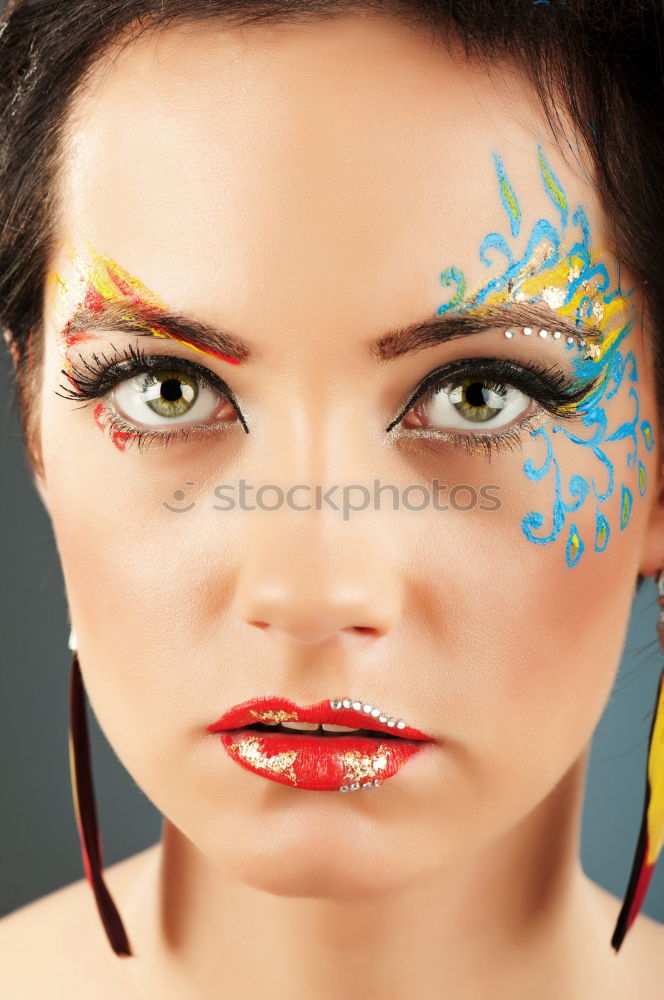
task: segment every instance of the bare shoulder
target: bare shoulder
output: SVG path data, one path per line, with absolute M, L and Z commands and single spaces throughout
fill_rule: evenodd
M 118 962 L 109 945 L 99 918 L 93 893 L 85 877 L 37 899 L 0 919 L 0 958 L 2 965 L 3 987 L 9 987 L 9 995 L 24 1000 L 44 996 L 48 984 L 48 996 L 54 999 L 76 996 L 75 988 L 90 988 L 90 980 L 115 974 Z M 104 869 L 104 879 L 122 913 L 120 902 L 124 890 L 157 849 L 158 844 L 146 849 Z
M 618 973 L 617 964 L 622 963 L 621 973 L 624 973 L 624 984 L 629 987 L 630 1000 L 661 1000 L 664 980 L 664 925 L 641 912 L 627 934 L 618 953 L 611 951 L 610 960 Z M 605 915 L 609 941 L 621 906 L 621 901 L 596 883 L 592 883 L 594 893 Z

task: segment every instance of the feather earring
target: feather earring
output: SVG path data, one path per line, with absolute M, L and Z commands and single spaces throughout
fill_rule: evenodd
M 656 862 L 664 844 L 664 668 L 660 676 L 653 718 L 650 732 L 647 765 L 645 799 L 641 826 L 631 872 L 623 904 L 618 917 L 611 941 L 612 948 L 617 952 L 643 904 Z M 656 578 L 660 614 L 657 626 L 660 647 L 664 653 L 664 571 L 660 570 Z
M 71 782 L 75 812 L 85 874 L 94 894 L 97 906 L 106 934 L 115 953 L 120 956 L 132 955 L 128 939 L 121 918 L 104 881 L 102 873 L 103 867 L 101 841 L 99 831 L 91 768 L 91 758 L 86 711 L 85 692 L 73 631 L 69 645 L 73 652 L 71 664 L 70 693 L 69 754 Z

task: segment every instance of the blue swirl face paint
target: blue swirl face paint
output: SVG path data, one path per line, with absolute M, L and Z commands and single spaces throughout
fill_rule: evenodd
M 530 438 L 542 438 L 547 452 L 541 466 L 528 459 L 523 466 L 524 474 L 534 483 L 552 475 L 553 497 L 550 513 L 537 510 L 527 512 L 520 523 L 523 535 L 530 542 L 546 546 L 564 533 L 566 566 L 576 566 L 589 545 L 598 553 L 607 549 L 612 529 L 601 507 L 617 492 L 615 467 L 606 451 L 606 444 L 628 438 L 633 443 L 626 460 L 627 469 L 636 469 L 639 496 L 645 495 L 647 484 L 646 470 L 639 453 L 640 446 L 651 452 L 655 442 L 651 422 L 641 418 L 636 357 L 625 342 L 635 323 L 635 311 L 630 299 L 635 289 L 623 290 L 619 280 L 613 283 L 607 268 L 592 249 L 589 222 L 581 203 L 572 212 L 563 186 L 538 144 L 537 151 L 541 182 L 553 208 L 555 223 L 541 217 L 533 226 L 524 255 L 515 258 L 510 242 L 499 232 L 488 233 L 479 247 L 479 258 L 486 268 L 494 268 L 493 258 L 504 258 L 504 266 L 478 290 L 469 295 L 465 274 L 454 266 L 440 273 L 440 284 L 452 290 L 449 299 L 437 311 L 480 314 L 494 306 L 520 302 L 543 303 L 585 331 L 590 329 L 603 339 L 590 356 L 572 358 L 578 385 L 593 382 L 586 396 L 565 410 L 578 415 L 587 433 L 583 435 L 552 421 L 530 432 Z M 572 474 L 565 484 L 552 441 L 557 432 L 582 448 L 597 464 L 597 475 Z M 501 201 L 514 239 L 520 233 L 522 212 L 500 156 L 493 154 Z M 606 404 L 625 386 L 633 411 L 631 418 L 616 427 L 610 427 Z M 594 538 L 584 538 L 573 516 L 587 501 L 595 503 Z M 620 479 L 619 530 L 624 530 L 629 522 L 633 501 L 632 490 Z M 564 349 L 575 351 L 575 347 L 567 341 Z

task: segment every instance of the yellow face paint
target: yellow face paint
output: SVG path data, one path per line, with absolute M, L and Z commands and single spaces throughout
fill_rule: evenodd
M 552 246 L 540 246 L 503 288 L 487 294 L 479 305 L 473 303 L 473 296 L 463 308 L 464 313 L 480 316 L 494 308 L 512 303 L 542 301 L 562 318 L 577 324 L 582 314 L 593 324 L 583 330 L 587 347 L 583 359 L 599 362 L 606 356 L 626 325 L 633 309 L 627 297 L 620 293 L 616 294 L 607 301 L 602 294 L 604 274 L 599 253 L 593 253 L 589 261 L 583 261 L 572 245 L 552 267 L 547 267 L 547 261 L 554 253 Z M 582 400 L 563 408 L 561 412 L 570 412 L 584 406 Z M 574 293 L 568 297 L 570 285 L 578 283 Z M 583 272 L 591 275 L 578 282 Z
M 122 303 L 132 307 L 131 322 L 150 335 L 172 339 L 202 354 L 234 364 L 241 363 L 238 359 L 198 344 L 193 340 L 175 336 L 159 325 L 159 315 L 167 311 L 166 305 L 138 279 L 125 270 L 110 257 L 97 252 L 91 243 L 86 243 L 87 253 L 84 257 L 70 246 L 67 256 L 74 276 L 68 281 L 56 272 L 51 272 L 47 277 L 47 289 L 52 297 L 59 330 L 58 342 L 66 366 L 70 365 L 66 352 L 76 344 L 94 338 L 93 334 L 85 330 L 83 317 L 87 314 L 95 316 L 113 306 L 116 318 L 130 320 L 122 314 Z M 140 318 L 136 321 L 137 312 Z
M 543 188 L 553 208 L 553 217 L 535 220 L 525 249 L 517 251 L 514 241 L 521 235 L 522 211 L 500 155 L 493 153 L 500 197 L 510 228 L 512 240 L 502 232 L 489 232 L 480 243 L 479 257 L 492 276 L 482 287 L 468 291 L 464 271 L 451 265 L 439 275 L 440 285 L 452 290 L 449 300 L 439 306 L 438 313 L 483 317 L 487 326 L 494 325 L 495 317 L 511 312 L 517 318 L 521 305 L 552 319 L 553 338 L 570 350 L 575 343 L 584 354 L 573 358 L 575 377 L 570 402 L 556 407 L 556 415 L 582 421 L 569 431 L 564 420 L 551 427 L 549 423 L 530 431 L 531 438 L 541 439 L 545 451 L 539 466 L 531 457 L 522 465 L 527 479 L 538 483 L 548 476 L 552 486 L 551 511 L 528 510 L 521 519 L 521 532 L 528 541 L 544 547 L 566 532 L 565 560 L 569 569 L 577 565 L 589 543 L 588 531 L 572 518 L 587 500 L 594 503 L 594 552 L 604 551 L 610 540 L 610 525 L 601 508 L 619 491 L 616 505 L 619 530 L 628 528 L 634 495 L 626 482 L 617 482 L 612 453 L 614 441 L 631 441 L 632 447 L 626 459 L 627 469 L 635 469 L 639 495 L 643 496 L 647 486 L 646 468 L 639 456 L 640 446 L 651 452 L 654 442 L 651 423 L 642 417 L 637 389 L 638 375 L 636 358 L 627 341 L 637 316 L 630 300 L 634 290 L 621 287 L 619 265 L 613 279 L 605 255 L 592 245 L 589 220 L 582 204 L 571 210 L 564 188 L 538 145 L 538 157 Z M 600 477 L 574 472 L 566 482 L 558 458 L 556 444 L 565 436 L 599 465 Z M 611 428 L 612 408 L 606 404 L 624 387 L 630 398 L 631 418 Z M 565 338 L 554 328 L 557 317 L 569 332 Z M 504 335 L 511 338 L 518 332 L 516 328 L 504 330 Z M 538 332 L 543 339 L 550 334 L 544 327 Z M 535 332 L 524 326 L 523 335 Z

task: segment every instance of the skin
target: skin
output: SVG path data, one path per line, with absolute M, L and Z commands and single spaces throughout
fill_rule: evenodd
M 609 695 L 621 655 L 638 571 L 653 575 L 664 562 L 664 516 L 654 383 L 638 288 L 628 345 L 638 369 L 638 405 L 654 429 L 655 446 L 639 449 L 649 484 L 641 497 L 626 438 L 605 445 L 618 477 L 635 496 L 629 524 L 619 530 L 619 489 L 604 505 L 612 537 L 602 553 L 588 548 L 573 569 L 565 563 L 565 539 L 534 545 L 521 531 L 523 515 L 537 509 L 551 523 L 552 476 L 533 482 L 523 463 L 543 463 L 543 438 L 524 432 L 521 446 L 487 456 L 427 436 L 391 436 L 384 431 L 425 375 L 448 360 L 485 356 L 570 365 L 562 345 L 505 338 L 499 328 L 378 364 L 367 345 L 382 333 L 434 313 L 449 296 L 438 276 L 454 265 L 476 291 L 488 280 L 477 250 L 488 233 L 500 231 L 523 252 L 533 224 L 556 213 L 542 185 L 536 150 L 540 142 L 572 206 L 584 205 L 597 251 L 616 281 L 605 216 L 578 159 L 564 156 L 549 134 L 526 77 L 506 68 L 494 79 L 389 18 L 345 17 L 333 23 L 227 31 L 182 27 L 142 40 L 101 71 L 74 107 L 63 170 L 57 247 L 49 270 L 74 290 L 78 276 L 70 252 L 108 255 L 167 306 L 235 332 L 250 343 L 253 357 L 239 365 L 195 354 L 237 394 L 250 434 L 238 423 L 165 446 L 119 448 L 86 407 L 61 398 L 63 304 L 48 281 L 44 294 L 45 350 L 41 421 L 44 474 L 36 483 L 53 523 L 87 691 L 101 726 L 128 772 L 164 815 L 163 841 L 107 874 L 137 958 L 122 961 L 111 954 L 84 883 L 5 921 L 5 939 L 16 943 L 58 911 L 77 936 L 70 953 L 52 955 L 55 982 L 83 981 L 166 998 L 269 989 L 273 998 L 370 996 L 539 997 L 654 997 L 662 975 L 662 928 L 642 915 L 617 957 L 608 944 L 620 904 L 586 879 L 577 856 L 588 746 Z M 283 694 L 301 703 L 350 695 L 384 706 L 445 744 L 417 757 L 380 789 L 348 796 L 293 790 L 237 768 L 204 728 L 232 705 L 259 694 Z M 345 521 L 334 511 L 214 512 L 212 488 L 242 478 L 254 483 L 431 483 L 499 484 L 501 507 L 490 512 L 368 509 Z M 602 472 L 590 449 L 552 432 L 562 481 Z M 496 149 L 520 202 L 521 233 L 513 237 L 496 182 Z M 634 402 L 625 387 L 604 404 L 611 429 L 632 418 Z M 82 355 L 137 341 L 115 331 L 75 345 Z M 195 357 L 183 343 L 154 337 L 140 344 L 148 352 Z M 596 505 L 588 500 L 573 515 L 583 538 L 593 540 Z M 179 488 L 199 503 L 181 517 L 163 507 Z M 25 949 L 14 974 L 26 981 Z

